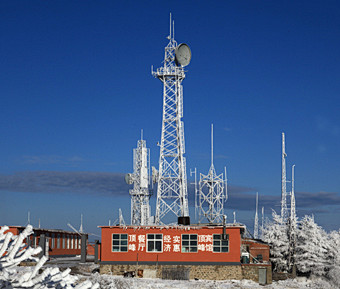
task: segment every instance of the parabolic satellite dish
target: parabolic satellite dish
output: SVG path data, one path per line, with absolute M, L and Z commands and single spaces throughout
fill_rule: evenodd
M 125 175 L 125 180 L 127 184 L 131 185 L 133 182 L 133 178 L 132 174 L 129 173 Z
M 186 66 L 190 63 L 191 57 L 191 51 L 188 45 L 184 43 L 177 45 L 177 47 L 175 53 L 175 58 L 177 65 Z

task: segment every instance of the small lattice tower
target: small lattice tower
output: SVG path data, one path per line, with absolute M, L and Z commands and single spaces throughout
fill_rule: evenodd
M 150 154 L 149 150 L 146 146 L 146 142 L 141 135 L 141 139 L 137 143 L 137 147 L 133 151 L 133 156 L 134 170 L 133 174 L 127 174 L 125 178 L 128 184 L 133 184 L 133 189 L 129 190 L 131 197 L 131 225 L 150 225 L 150 208 L 149 204 L 150 194 L 149 185 L 150 159 L 149 161 Z
M 197 194 L 198 216 L 198 222 L 201 223 L 206 220 L 210 223 L 223 223 L 224 208 L 224 204 L 228 198 L 227 191 L 227 183 L 226 166 L 224 174 L 217 175 L 214 167 L 213 160 L 213 124 L 211 127 L 211 166 L 207 175 L 200 173 L 200 177 L 199 186 Z

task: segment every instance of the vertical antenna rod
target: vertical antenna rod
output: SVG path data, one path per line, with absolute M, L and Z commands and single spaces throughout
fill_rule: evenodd
M 258 239 L 258 191 L 256 194 L 256 209 L 255 213 L 254 228 L 254 238 L 257 239 Z
M 171 12 L 170 15 L 170 31 L 169 40 L 172 39 L 172 33 L 171 30 L 172 32 L 171 28 L 172 24 L 171 16 Z
M 282 177 L 281 199 L 281 217 L 285 222 L 287 219 L 287 199 L 286 182 L 287 184 L 286 175 L 286 159 L 287 155 L 285 151 L 285 135 L 282 131 Z
M 290 214 L 291 222 L 292 226 L 296 226 L 296 207 L 295 200 L 295 175 L 294 177 L 295 171 L 295 165 L 293 165 L 292 168 L 292 183 L 291 200 L 291 209 Z
M 82 233 L 83 233 L 83 214 L 81 214 L 81 222 L 79 232 Z
M 213 165 L 213 124 L 211 124 L 211 165 Z
M 263 233 L 264 223 L 264 208 L 262 205 L 262 210 L 261 214 L 262 212 L 261 216 L 262 214 L 262 219 L 261 230 Z

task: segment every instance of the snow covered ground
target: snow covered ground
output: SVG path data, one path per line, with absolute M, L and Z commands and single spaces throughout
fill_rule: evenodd
M 157 279 L 135 278 L 125 278 L 120 276 L 102 275 L 95 273 L 88 276 L 77 276 L 83 280 L 89 280 L 93 283 L 97 282 L 100 284 L 100 288 L 111 289 L 138 289 L 142 288 L 149 289 L 227 289 L 231 288 L 248 289 L 261 289 L 265 288 L 278 289 L 293 289 L 298 288 L 305 289 L 336 289 L 336 287 L 332 286 L 328 283 L 320 279 L 312 280 L 308 280 L 304 278 L 298 278 L 294 280 L 289 280 L 274 282 L 270 285 L 262 286 L 250 280 L 236 280 L 216 281 L 200 280 L 196 281 L 192 280 L 188 281 L 178 281 Z

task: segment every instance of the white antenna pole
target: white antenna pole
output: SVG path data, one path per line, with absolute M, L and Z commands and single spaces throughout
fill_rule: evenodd
M 143 129 L 141 129 L 141 140 L 143 140 Z
M 290 215 L 292 226 L 296 227 L 296 215 L 295 192 L 295 163 L 292 167 L 292 184 L 291 201 L 291 208 Z
M 283 221 L 286 221 L 287 217 L 287 199 L 286 182 L 287 184 L 286 175 L 286 159 L 287 155 L 285 151 L 285 135 L 282 131 L 282 182 L 281 201 L 281 219 L 282 217 Z
M 197 172 L 196 167 L 194 171 L 195 177 L 195 218 L 197 221 L 197 213 L 198 209 L 197 200 L 198 195 L 197 192 L 198 194 L 197 185 Z
M 255 214 L 254 227 L 254 238 L 257 239 L 258 239 L 258 191 L 256 194 L 256 210 Z
M 82 233 L 83 233 L 83 214 L 81 214 L 81 222 L 79 232 Z
M 236 222 L 236 212 L 234 210 L 233 214 L 234 218 L 234 225 Z
M 292 167 L 292 195 L 296 194 L 295 193 L 295 178 L 294 174 L 295 168 L 295 163 Z
M 172 27 L 171 13 L 170 14 L 170 31 L 169 40 L 173 39 L 172 38 L 171 25 Z
M 227 175 L 226 167 L 224 167 L 225 173 L 225 190 L 226 202 L 228 198 L 227 182 L 228 184 Z
M 121 208 L 119 208 L 119 225 L 121 226 L 125 226 L 125 222 L 123 216 Z
M 80 232 L 75 229 L 70 223 L 67 223 L 68 226 L 75 232 L 81 236 Z
M 39 218 L 38 228 L 41 228 L 40 224 L 40 220 Z
M 213 124 L 211 124 L 211 164 L 213 167 Z

